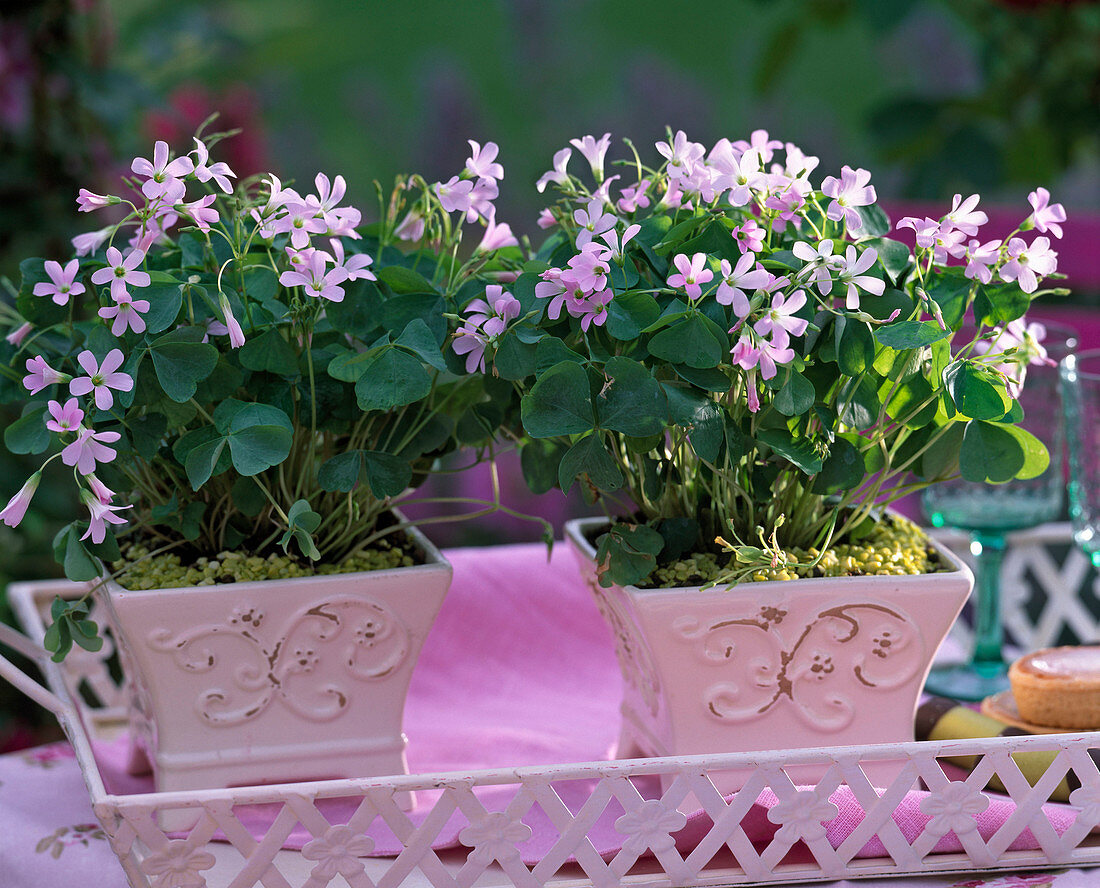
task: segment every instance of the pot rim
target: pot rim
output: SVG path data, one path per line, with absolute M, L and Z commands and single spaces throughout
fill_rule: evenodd
M 973 587 L 974 580 L 973 573 L 965 562 L 926 532 L 929 542 L 945 562 L 951 566 L 953 570 L 911 575 L 871 575 L 844 577 L 805 577 L 792 580 L 762 581 L 739 585 L 733 589 L 750 588 L 755 592 L 791 592 L 802 586 L 809 584 L 818 585 L 825 581 L 842 579 L 854 584 L 869 584 L 886 580 L 906 585 L 926 584 L 938 577 L 956 580 L 962 577 Z M 585 536 L 585 531 L 593 526 L 612 523 L 610 519 L 600 516 L 567 520 L 564 526 L 566 537 L 581 553 L 594 563 L 596 551 Z M 713 591 L 726 592 L 728 587 L 716 586 L 706 590 L 699 586 L 641 588 L 632 584 L 620 587 L 633 594 L 644 595 L 675 593 L 697 593 Z M 918 595 L 920 590 L 914 587 L 913 594 Z M 887 513 L 898 514 L 888 508 Z
M 205 592 L 219 590 L 228 593 L 255 591 L 269 586 L 274 582 L 316 583 L 321 582 L 343 582 L 366 577 L 386 578 L 401 573 L 453 573 L 452 565 L 435 545 L 415 526 L 408 526 L 405 531 L 422 550 L 425 556 L 425 563 L 376 570 L 277 578 L 232 583 L 131 590 L 122 586 L 113 579 L 88 581 L 97 592 L 108 592 L 113 595 L 140 596 L 169 593 L 180 594 Z M 405 516 L 397 509 L 391 509 L 400 520 Z

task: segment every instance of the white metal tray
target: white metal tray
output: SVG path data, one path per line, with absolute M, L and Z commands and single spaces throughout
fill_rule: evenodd
M 164 888 L 174 884 L 214 888 L 353 886 L 357 888 L 515 886 L 664 886 L 757 884 L 988 870 L 1100 865 L 1100 773 L 1087 751 L 1100 745 L 1100 732 L 620 761 L 305 783 L 196 792 L 114 795 L 106 790 L 92 743 L 116 733 L 126 714 L 123 693 L 107 668 L 110 643 L 97 655 L 77 650 L 60 667 L 42 657 L 43 616 L 55 594 L 72 594 L 73 584 L 54 582 L 10 586 L 8 595 L 30 639 L 0 625 L 0 640 L 36 660 L 47 678 L 48 690 L 0 657 L 0 675 L 55 713 L 74 747 L 98 818 L 133 888 Z M 829 800 L 837 791 L 856 801 L 861 818 L 842 841 L 830 841 L 824 826 L 835 815 Z M 557 837 L 535 862 L 522 859 L 532 816 L 551 822 Z M 1048 752 L 1054 761 L 1034 787 L 1030 786 L 1011 756 L 1023 752 Z M 905 762 L 890 786 L 873 788 L 860 763 L 886 759 Z M 741 792 L 723 798 L 708 775 L 747 767 L 753 772 Z M 608 852 L 592 836 L 595 824 L 613 808 L 624 812 L 613 822 L 622 846 Z M 365 831 L 388 830 L 403 846 L 396 856 L 371 858 Z M 761 792 L 772 794 L 771 834 L 763 837 L 747 825 Z M 1050 793 L 1070 772 L 1079 784 L 1068 806 L 1044 807 Z M 269 805 L 267 827 L 256 837 L 242 823 L 253 805 Z M 978 828 L 984 807 L 1015 805 L 994 830 Z M 787 773 L 803 765 L 817 765 L 825 773 L 815 785 L 796 784 Z M 909 790 L 924 790 L 916 829 L 902 810 Z M 302 852 L 281 849 L 295 828 L 307 831 L 310 841 Z M 463 825 L 452 848 L 432 850 L 457 819 Z M 970 774 L 955 770 L 946 759 L 976 755 L 978 764 Z M 394 796 L 415 791 L 417 809 L 403 812 Z M 938 854 L 933 848 L 953 833 L 962 850 Z M 1037 848 L 1011 851 L 1018 838 L 1029 830 Z M 857 856 L 876 836 L 882 845 L 877 857 Z M 1008 794 L 984 790 L 992 775 L 998 775 Z M 482 791 L 491 787 L 495 801 L 487 811 Z M 188 824 L 173 832 L 164 823 Z

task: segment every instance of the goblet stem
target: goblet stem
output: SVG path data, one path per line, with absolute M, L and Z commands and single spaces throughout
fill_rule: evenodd
M 1007 671 L 1002 652 L 1003 635 L 999 581 L 1002 562 L 1006 547 L 1005 532 L 983 530 L 979 532 L 971 531 L 971 551 L 975 557 L 975 632 L 972 653 L 968 663 L 932 669 L 925 686 L 927 692 L 966 701 L 979 701 L 1008 688 Z
M 1005 534 L 995 532 L 972 532 L 971 537 L 971 551 L 976 560 L 975 634 L 973 651 L 970 664 L 976 672 L 984 678 L 994 680 L 1004 675 L 1006 666 L 1003 657 L 1003 629 L 1001 617 L 1000 580 L 1002 562 L 1006 547 Z

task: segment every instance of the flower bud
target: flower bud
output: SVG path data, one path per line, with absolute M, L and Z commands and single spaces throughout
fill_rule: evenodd
M 41 479 L 41 470 L 33 474 L 25 483 L 21 489 L 10 500 L 3 510 L 0 510 L 0 521 L 11 527 L 16 527 L 23 519 Z

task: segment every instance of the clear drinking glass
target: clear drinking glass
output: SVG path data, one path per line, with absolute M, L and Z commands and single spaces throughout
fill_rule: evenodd
M 974 643 L 969 663 L 932 669 L 926 684 L 926 691 L 961 700 L 977 701 L 1008 688 L 1007 667 L 1002 654 L 1003 634 L 999 581 L 1007 534 L 1059 518 L 1062 509 L 1064 484 L 1063 463 L 1064 429 L 1059 391 L 1059 367 L 1041 363 L 1028 365 L 1022 390 L 1016 396 L 1024 414 L 1021 426 L 1044 442 L 1050 454 L 1050 467 L 1038 478 L 995 484 L 969 482 L 959 479 L 936 484 L 926 489 L 921 500 L 924 510 L 933 526 L 956 528 L 970 533 L 970 549 L 975 558 L 974 623 Z M 1075 332 L 1049 323 L 1042 343 L 1051 362 L 1061 361 L 1077 346 Z
M 1075 539 L 1096 567 L 1100 569 L 1100 350 L 1092 350 L 1068 355 L 1060 364 L 1063 404 L 1068 444 L 1070 472 L 1069 501 Z

